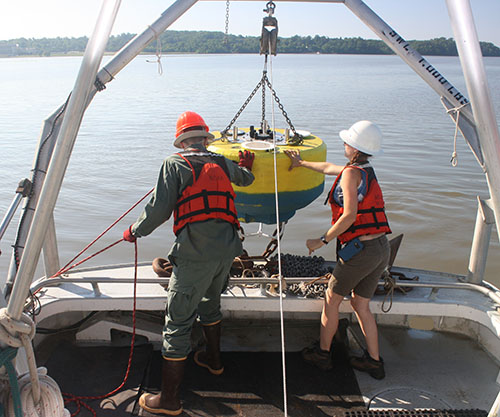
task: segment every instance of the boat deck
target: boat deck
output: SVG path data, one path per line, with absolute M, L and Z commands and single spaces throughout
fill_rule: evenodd
M 499 355 L 496 351 L 499 317 L 495 303 L 482 293 L 466 289 L 416 287 L 407 293 L 395 292 L 389 313 L 390 299 L 384 295 L 374 296 L 371 306 L 379 324 L 381 352 L 385 362 L 387 378 L 378 381 L 363 373 L 350 369 L 347 358 L 348 352 L 339 345 L 334 351 L 335 366 L 332 372 L 323 372 L 302 362 L 299 351 L 318 337 L 322 300 L 288 295 L 284 298 L 287 402 L 289 416 L 351 415 L 361 417 L 378 410 L 447 410 L 448 416 L 455 410 L 481 410 L 467 416 L 486 415 L 498 395 Z M 129 266 L 74 271 L 64 282 L 40 292 L 39 328 L 63 329 L 96 312 L 67 340 L 57 344 L 50 338 L 38 344 L 37 359 L 39 365 L 44 364 L 63 392 L 78 395 L 104 395 L 119 386 L 125 374 L 130 343 L 133 268 Z M 182 394 L 186 416 L 284 416 L 279 298 L 263 286 L 234 286 L 223 295 L 222 304 L 224 312 L 222 346 L 225 371 L 221 377 L 215 377 L 189 359 Z M 141 391 L 158 391 L 161 334 L 165 293 L 148 264 L 139 267 L 139 282 L 137 286 L 137 342 L 130 376 L 123 390 L 108 398 L 88 401 L 99 416 L 116 415 L 143 415 L 136 402 Z M 347 333 L 350 353 L 360 353 L 363 337 L 347 300 L 341 305 L 341 316 L 350 323 Z M 461 280 L 449 275 L 397 268 L 408 276 L 419 275 L 419 283 L 456 283 Z M 193 347 L 201 341 L 201 328 L 193 328 Z
M 190 357 L 186 366 L 186 372 L 181 393 L 186 416 L 283 416 L 283 393 L 281 359 L 281 353 L 228 352 L 224 354 L 225 372 L 220 376 L 213 376 L 205 369 L 196 366 Z M 353 372 L 346 364 L 345 353 L 337 352 L 335 356 L 336 372 L 321 372 L 301 361 L 297 352 L 287 354 L 287 385 L 289 416 L 315 416 L 336 415 L 347 408 L 351 410 L 362 410 L 366 409 Z M 52 375 L 58 382 L 63 392 L 74 394 L 97 395 L 113 390 L 123 377 L 128 357 L 128 348 L 83 348 L 60 346 L 46 365 Z M 138 397 L 143 391 L 158 392 L 160 385 L 161 359 L 159 351 L 153 350 L 151 344 L 136 347 L 132 369 L 128 382 L 122 391 L 107 399 L 87 401 L 99 416 L 134 415 L 148 416 L 152 414 L 142 411 L 137 403 Z M 56 373 L 62 369 L 71 369 L 71 375 Z M 100 383 L 86 384 L 89 379 Z
M 353 371 L 348 362 L 348 350 L 343 343 L 337 342 L 333 350 L 334 369 L 325 373 L 302 361 L 298 351 L 287 351 L 286 359 L 287 412 L 289 416 L 347 416 L 349 412 L 362 417 L 367 411 L 398 410 L 446 410 L 449 417 L 468 411 L 470 416 L 486 416 L 498 392 L 496 381 L 499 369 L 488 355 L 469 339 L 461 336 L 380 326 L 381 348 L 385 362 L 387 378 L 379 381 L 359 371 Z M 185 410 L 182 416 L 284 416 L 282 357 L 280 352 L 254 352 L 229 350 L 240 337 L 253 337 L 255 343 L 279 338 L 279 323 L 258 324 L 225 323 L 222 342 L 225 371 L 221 376 L 213 376 L 205 369 L 195 365 L 191 355 L 188 359 L 181 395 Z M 95 346 L 62 340 L 56 346 L 51 342 L 45 362 L 49 375 L 57 381 L 62 391 L 73 395 L 98 396 L 108 393 L 119 386 L 125 375 L 129 353 L 129 337 L 116 338 L 111 346 Z M 135 346 L 129 379 L 122 390 L 106 399 L 85 400 L 96 412 L 98 417 L 116 415 L 147 416 L 151 415 L 138 408 L 137 399 L 142 392 L 157 392 L 160 387 L 161 356 L 156 344 L 139 342 Z M 358 326 L 354 325 L 347 332 L 351 352 L 357 351 Z M 305 337 L 312 339 L 317 330 L 317 322 L 306 325 L 301 323 L 299 328 Z M 200 334 L 200 328 L 194 328 L 194 335 Z M 74 405 L 68 405 L 71 411 L 75 410 Z M 87 411 L 82 411 L 80 416 L 86 416 Z

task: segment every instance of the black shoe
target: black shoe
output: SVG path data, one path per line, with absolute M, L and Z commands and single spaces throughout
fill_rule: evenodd
M 378 360 L 373 359 L 365 349 L 363 357 L 354 357 L 350 358 L 350 363 L 353 368 L 363 372 L 367 372 L 371 376 L 376 379 L 380 380 L 385 377 L 384 363 L 382 357 Z
M 320 348 L 319 341 L 317 341 L 309 347 L 304 348 L 301 352 L 301 355 L 304 360 L 305 361 L 323 370 L 329 370 L 333 368 L 331 356 L 329 351 L 325 351 Z

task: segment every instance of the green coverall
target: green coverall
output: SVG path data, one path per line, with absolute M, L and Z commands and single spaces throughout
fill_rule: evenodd
M 223 220 L 214 219 L 201 222 L 190 223 L 180 231 L 168 255 L 173 268 L 168 290 L 163 339 L 162 355 L 167 358 L 180 359 L 187 357 L 191 350 L 190 335 L 194 321 L 198 315 L 201 323 L 207 325 L 220 321 L 222 317 L 220 309 L 220 296 L 226 285 L 233 260 L 242 253 L 242 245 L 235 226 Z M 181 194 L 186 187 L 192 185 L 193 179 L 191 168 L 179 155 L 173 154 L 165 159 L 162 165 L 154 192 L 139 218 L 132 226 L 132 233 L 137 237 L 145 236 L 169 219 Z M 225 159 L 229 173 L 230 181 L 239 186 L 247 186 L 253 182 L 254 177 L 250 170 L 239 166 L 231 160 Z M 207 150 L 202 144 L 190 145 L 189 150 Z

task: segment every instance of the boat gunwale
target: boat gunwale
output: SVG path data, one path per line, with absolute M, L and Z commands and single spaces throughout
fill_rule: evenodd
M 437 282 L 429 281 L 425 282 L 405 281 L 403 287 L 420 288 L 470 290 L 477 292 L 489 297 L 493 302 L 500 305 L 500 291 L 493 285 L 486 281 L 479 284 L 466 282 L 466 277 L 462 275 L 442 272 L 400 267 L 392 267 L 391 270 L 402 273 L 406 272 L 408 274 L 412 273 L 455 280 L 459 282 Z M 73 270 L 71 273 L 65 273 L 58 277 L 53 277 L 49 278 L 43 277 L 33 283 L 30 289 L 32 293 L 36 292 L 44 288 L 51 287 L 66 283 L 89 283 L 93 285 L 114 283 L 118 284 L 127 283 L 134 283 L 135 278 L 131 277 L 118 278 L 114 277 L 72 277 L 71 275 L 103 270 L 122 269 L 130 268 L 135 266 L 133 263 L 90 267 Z M 229 281 L 229 285 L 249 284 L 275 284 L 279 283 L 279 279 L 274 277 L 230 277 Z M 327 283 L 328 277 L 322 276 L 320 277 L 283 277 L 283 283 L 289 284 L 313 281 L 317 283 Z M 168 284 L 170 278 L 166 277 L 149 277 L 145 278 L 137 278 L 137 284 Z M 148 260 L 137 264 L 138 267 L 146 267 L 152 264 Z M 378 285 L 383 285 L 384 281 L 380 280 Z

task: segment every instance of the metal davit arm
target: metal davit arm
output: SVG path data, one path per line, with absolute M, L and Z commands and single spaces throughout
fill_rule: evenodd
M 108 83 L 122 69 L 146 47 L 150 42 L 158 37 L 170 26 L 197 2 L 197 0 L 178 0 L 163 12 L 161 16 L 142 33 L 138 35 L 134 38 L 115 55 L 106 66 L 101 69 L 97 75 L 98 79 L 104 84 Z
M 25 301 L 42 248 L 46 232 L 52 218 L 53 212 L 77 134 L 83 117 L 90 91 L 93 87 L 96 74 L 104 53 L 121 0 L 104 0 L 96 26 L 87 46 L 79 73 L 61 127 L 56 147 L 49 166 L 49 171 L 41 191 L 40 197 L 28 237 L 10 299 L 7 308 L 7 313 L 12 319 L 19 320 L 23 311 Z
M 500 140 L 497 122 L 490 95 L 479 42 L 473 18 L 469 0 L 447 0 L 447 6 L 461 64 L 463 70 L 467 88 L 470 96 L 473 113 L 481 146 L 484 150 L 485 173 L 491 197 L 492 208 L 495 215 L 495 220 L 498 235 L 500 239 Z
M 97 77 L 102 84 L 106 84 L 153 40 L 195 4 L 197 0 L 178 0 L 167 9 L 160 17 L 141 34 L 137 36 L 111 59 L 107 65 L 98 72 Z M 19 249 L 16 249 L 22 257 L 23 249 L 26 245 L 27 235 L 33 221 L 34 212 L 45 178 L 48 165 L 53 153 L 55 141 L 61 127 L 60 118 L 66 111 L 67 102 L 57 109 L 45 122 L 37 154 L 41 164 L 40 169 L 37 173 L 38 181 L 34 182 L 34 190 L 28 206 L 24 208 L 23 221 L 18 230 Z M 7 279 L 8 294 L 15 279 L 17 271 L 16 260 L 16 254 L 13 254 Z M 57 248 L 55 242 L 55 231 L 49 231 L 51 244 L 44 246 L 44 251 L 48 251 L 51 261 L 45 264 L 52 262 L 56 257 Z M 96 86 L 92 85 L 87 97 L 85 107 L 89 105 L 98 90 Z M 50 135 L 50 143 L 45 141 Z M 45 274 L 51 275 L 48 269 Z
M 498 128 L 489 92 L 479 43 L 470 6 L 469 0 L 446 0 L 458 50 L 468 90 L 471 97 L 471 109 L 466 98 L 400 36 L 384 22 L 361 0 L 345 0 L 344 4 L 371 29 L 425 81 L 442 97 L 443 103 L 448 110 L 461 109 L 454 117 L 463 135 L 484 171 L 491 197 L 491 204 L 497 228 L 497 232 L 500 238 L 500 141 Z M 469 276 L 474 282 L 480 282 L 485 267 L 489 235 L 487 223 L 483 226 L 479 218 L 477 224 L 469 266 L 471 270 Z
M 51 217 L 60 188 L 64 174 L 81 121 L 84 112 L 98 91 L 94 83 L 96 76 L 102 84 L 106 84 L 153 40 L 157 37 L 198 1 L 196 0 L 178 0 L 173 4 L 152 24 L 142 33 L 138 35 L 116 54 L 110 62 L 97 73 L 97 66 L 94 70 L 94 65 L 99 65 L 121 0 L 116 0 L 116 8 L 107 36 L 100 41 L 100 45 L 91 45 L 93 35 L 89 43 L 84 58 L 84 63 L 87 59 L 85 74 L 85 88 L 81 80 L 83 65 L 66 111 L 63 123 L 60 128 L 61 137 L 57 139 L 59 143 L 67 134 L 75 136 L 65 144 L 58 144 L 52 159 L 64 159 L 57 162 L 51 161 L 51 165 L 59 166 L 58 173 L 53 175 L 48 186 L 43 186 L 40 197 L 40 207 L 46 207 L 43 211 L 49 210 Z M 27 236 L 27 241 L 14 285 L 8 312 L 13 318 L 18 318 L 22 310 L 24 299 L 19 293 L 26 294 L 32 279 L 38 260 L 46 231 L 50 224 L 49 214 L 35 214 L 25 226 L 25 231 L 29 228 L 31 223 L 36 231 L 31 230 Z M 79 96 L 75 105 L 75 95 Z M 45 182 L 49 181 L 49 175 L 47 175 Z M 36 224 L 42 220 L 41 227 Z M 46 195 L 42 203 L 42 194 Z M 15 274 L 9 271 L 9 276 Z M 22 284 L 17 282 L 27 280 Z M 11 299 L 23 298 L 16 301 Z M 29 249 L 30 253 L 24 256 Z M 100 55 L 97 60 L 96 54 Z M 71 118 L 71 122 L 66 121 Z
M 434 90 L 445 99 L 447 109 L 454 108 L 459 108 L 468 102 L 467 98 L 459 91 L 424 58 L 419 53 L 409 46 L 409 43 L 404 39 L 393 29 L 389 26 L 372 10 L 361 0 L 345 0 L 344 4 L 410 67 Z M 474 123 L 474 118 L 468 105 L 460 109 L 461 116 L 459 126 L 465 139 L 468 143 L 481 166 L 483 166 L 483 157 L 477 136 Z

